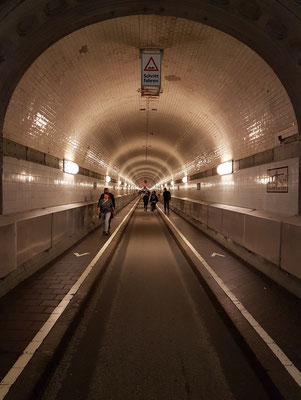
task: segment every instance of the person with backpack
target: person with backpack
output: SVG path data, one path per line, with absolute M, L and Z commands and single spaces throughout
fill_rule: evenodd
M 110 200 L 111 200 L 114 211 L 114 213 L 112 212 L 111 211 L 110 215 L 108 230 L 109 233 L 110 229 L 111 221 L 113 217 L 114 214 L 115 216 L 115 198 L 113 194 L 109 192 L 109 190 L 108 188 L 104 188 L 104 193 L 102 193 L 99 199 L 98 206 L 99 219 L 100 218 L 102 218 L 102 215 L 100 209 L 100 204 L 101 202 L 104 198 L 106 194 L 108 195 Z
M 150 197 L 151 210 L 152 212 L 156 210 L 156 205 L 158 201 L 159 201 L 155 191 L 153 191 Z
M 115 213 L 115 209 L 114 209 L 112 200 L 109 195 L 108 193 L 104 193 L 104 195 L 100 200 L 98 204 L 99 208 L 98 207 L 99 211 L 101 217 L 103 221 L 103 234 L 105 235 L 109 235 L 110 223 L 111 215 Z

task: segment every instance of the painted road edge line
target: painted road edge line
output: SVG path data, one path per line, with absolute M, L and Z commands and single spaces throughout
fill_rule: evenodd
M 49 317 L 28 345 L 12 367 L 5 376 L 0 383 L 0 400 L 3 400 L 12 386 L 25 368 L 26 366 L 51 330 L 66 308 L 95 265 L 113 240 L 140 200 L 139 198 L 115 230 L 95 256 L 69 291 L 50 315 Z
M 222 280 L 214 271 L 206 261 L 186 238 L 178 229 L 170 219 L 163 212 L 159 206 L 158 208 L 160 213 L 164 217 L 190 249 L 210 274 L 219 286 L 224 292 L 260 337 L 270 349 L 273 353 L 278 359 L 299 387 L 301 387 L 301 372 L 286 355 L 270 336 L 247 310 L 237 298 L 225 284 Z

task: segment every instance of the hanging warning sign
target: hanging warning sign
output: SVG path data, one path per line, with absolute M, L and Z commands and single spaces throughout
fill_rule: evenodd
M 153 58 L 154 57 L 150 57 L 150 58 L 147 64 L 144 69 L 144 71 L 148 72 L 159 71 L 159 70 Z
M 161 87 L 161 53 L 147 53 L 141 52 L 141 86 L 144 87 L 152 86 Z

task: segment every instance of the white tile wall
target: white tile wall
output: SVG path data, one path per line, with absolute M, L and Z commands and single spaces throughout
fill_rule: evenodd
M 65 173 L 57 169 L 18 159 L 9 157 L 4 157 L 3 168 L 3 214 L 5 215 L 18 212 L 71 203 L 86 201 L 97 201 L 104 187 L 109 185 L 104 182 L 96 179 L 78 175 L 73 175 Z M 127 193 L 127 191 L 120 189 L 116 186 L 113 193 L 120 194 Z M 97 189 L 93 188 L 93 182 L 97 182 Z M 110 188 L 113 190 L 113 184 Z
M 292 135 L 298 132 L 296 117 L 289 97 L 280 81 L 268 64 L 247 46 L 230 36 L 214 28 L 185 19 L 154 15 L 136 15 L 112 19 L 87 26 L 68 35 L 47 49 L 33 64 L 21 79 L 11 99 L 6 115 L 3 130 L 4 137 L 37 150 L 74 161 L 83 167 L 103 173 L 108 169 L 121 173 L 125 165 L 134 176 L 137 167 L 143 167 L 146 173 L 151 161 L 162 179 L 170 174 L 182 174 L 184 169 L 190 174 L 200 171 L 203 166 L 207 169 L 230 159 L 239 159 L 270 149 L 279 144 L 277 137 L 284 131 Z M 150 100 L 136 91 L 140 85 L 140 49 L 154 47 L 163 48 L 162 85 L 163 91 L 158 98 Z M 144 157 L 145 127 L 154 135 L 148 135 L 148 143 L 151 147 L 146 163 Z M 139 112 L 140 108 L 150 109 L 154 107 L 158 112 Z M 85 44 L 88 52 L 80 55 L 79 50 Z M 151 173 L 157 181 L 156 173 Z
M 299 170 L 299 162 L 298 157 L 286 160 L 241 170 L 230 175 L 209 177 L 201 180 L 195 180 L 190 182 L 186 185 L 182 184 L 179 189 L 171 190 L 172 194 L 179 197 L 187 197 L 193 199 L 219 203 L 256 209 L 286 215 L 298 215 L 298 192 Z M 273 168 L 283 167 L 288 166 L 289 182 L 288 193 L 267 193 L 266 188 L 266 184 L 267 170 Z M 201 190 L 196 190 L 197 182 L 201 182 Z

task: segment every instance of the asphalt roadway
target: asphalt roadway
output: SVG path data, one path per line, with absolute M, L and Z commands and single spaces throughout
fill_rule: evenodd
M 100 283 L 68 345 L 56 369 L 51 376 L 42 396 L 42 400 L 77 400 L 81 399 L 102 400 L 226 400 L 230 399 L 257 400 L 270 398 L 246 357 L 198 280 L 157 213 L 143 212 L 143 206 L 139 205 L 118 247 L 106 273 Z

